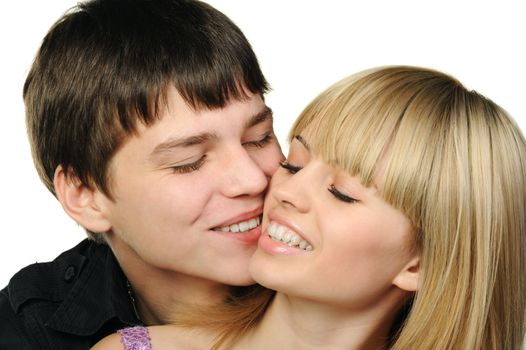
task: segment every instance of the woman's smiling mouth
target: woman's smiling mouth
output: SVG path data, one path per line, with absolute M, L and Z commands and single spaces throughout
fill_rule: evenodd
M 313 246 L 307 241 L 294 232 L 288 228 L 277 223 L 273 221 L 269 224 L 267 229 L 267 233 L 273 240 L 277 241 L 282 242 L 290 246 L 309 251 L 313 250 Z

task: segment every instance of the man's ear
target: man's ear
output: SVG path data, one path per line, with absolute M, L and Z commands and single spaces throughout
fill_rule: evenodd
M 419 288 L 419 284 L 420 262 L 420 256 L 416 256 L 409 260 L 409 261 L 395 278 L 394 277 L 393 284 L 399 288 L 406 291 L 411 292 L 416 292 Z
M 92 232 L 99 233 L 108 232 L 111 228 L 111 224 L 107 219 L 100 203 L 104 195 L 96 189 L 92 189 L 82 184 L 80 180 L 71 172 L 66 172 L 62 166 L 58 166 L 54 175 L 54 186 L 56 195 L 63 208 L 70 217 L 86 229 Z

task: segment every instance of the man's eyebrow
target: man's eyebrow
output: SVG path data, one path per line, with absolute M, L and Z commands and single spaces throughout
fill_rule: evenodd
M 267 106 L 265 106 L 265 108 L 261 111 L 250 118 L 245 125 L 245 129 L 246 127 L 247 129 L 264 122 L 273 117 L 273 113 L 271 109 Z
M 304 138 L 300 135 L 296 135 L 295 134 L 294 139 L 296 139 L 301 143 L 302 143 L 305 148 L 310 151 L 310 147 Z
M 157 145 L 151 153 L 150 156 L 155 156 L 164 153 L 169 152 L 176 148 L 182 147 L 183 148 L 190 147 L 196 145 L 202 144 L 211 140 L 217 139 L 217 135 L 210 133 L 201 133 L 203 134 L 193 135 L 188 137 L 167 139 L 168 140 Z

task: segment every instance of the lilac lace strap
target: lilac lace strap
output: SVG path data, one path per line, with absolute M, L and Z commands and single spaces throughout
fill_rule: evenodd
M 138 326 L 121 329 L 117 332 L 121 335 L 121 342 L 124 346 L 125 350 L 152 350 L 148 329 L 146 327 Z

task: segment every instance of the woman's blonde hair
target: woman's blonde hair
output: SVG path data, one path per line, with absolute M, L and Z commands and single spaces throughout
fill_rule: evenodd
M 412 221 L 417 233 L 416 242 L 421 255 L 420 285 L 409 312 L 392 345 L 391 349 L 520 349 L 525 331 L 526 293 L 526 143 L 519 129 L 502 108 L 474 91 L 469 91 L 455 79 L 442 73 L 427 69 L 400 66 L 379 68 L 360 73 L 338 82 L 320 95 L 304 110 L 292 129 L 291 137 L 309 129 L 309 142 L 316 153 L 328 162 L 343 168 L 354 176 L 359 176 L 364 185 L 369 185 L 380 175 L 380 192 L 386 201 L 406 214 Z
M 365 186 L 375 183 L 386 201 L 406 214 L 415 226 L 417 248 L 421 257 L 419 290 L 415 294 L 399 326 L 394 328 L 390 349 L 521 349 L 525 330 L 526 298 L 526 143 L 518 128 L 503 109 L 485 97 L 462 86 L 456 79 L 436 71 L 413 67 L 397 66 L 372 69 L 344 79 L 323 92 L 306 107 L 292 128 L 291 138 L 306 132 L 313 152 L 332 164 L 345 169 L 353 176 L 358 176 Z M 243 331 L 255 325 L 271 299 L 271 294 L 265 291 L 253 293 L 247 297 L 259 301 L 249 305 L 240 298 L 243 311 L 235 313 L 236 303 L 228 305 L 223 316 L 218 311 L 215 315 L 221 324 L 218 328 L 223 336 L 220 343 L 233 334 L 240 335 L 240 319 L 250 321 L 242 323 Z

